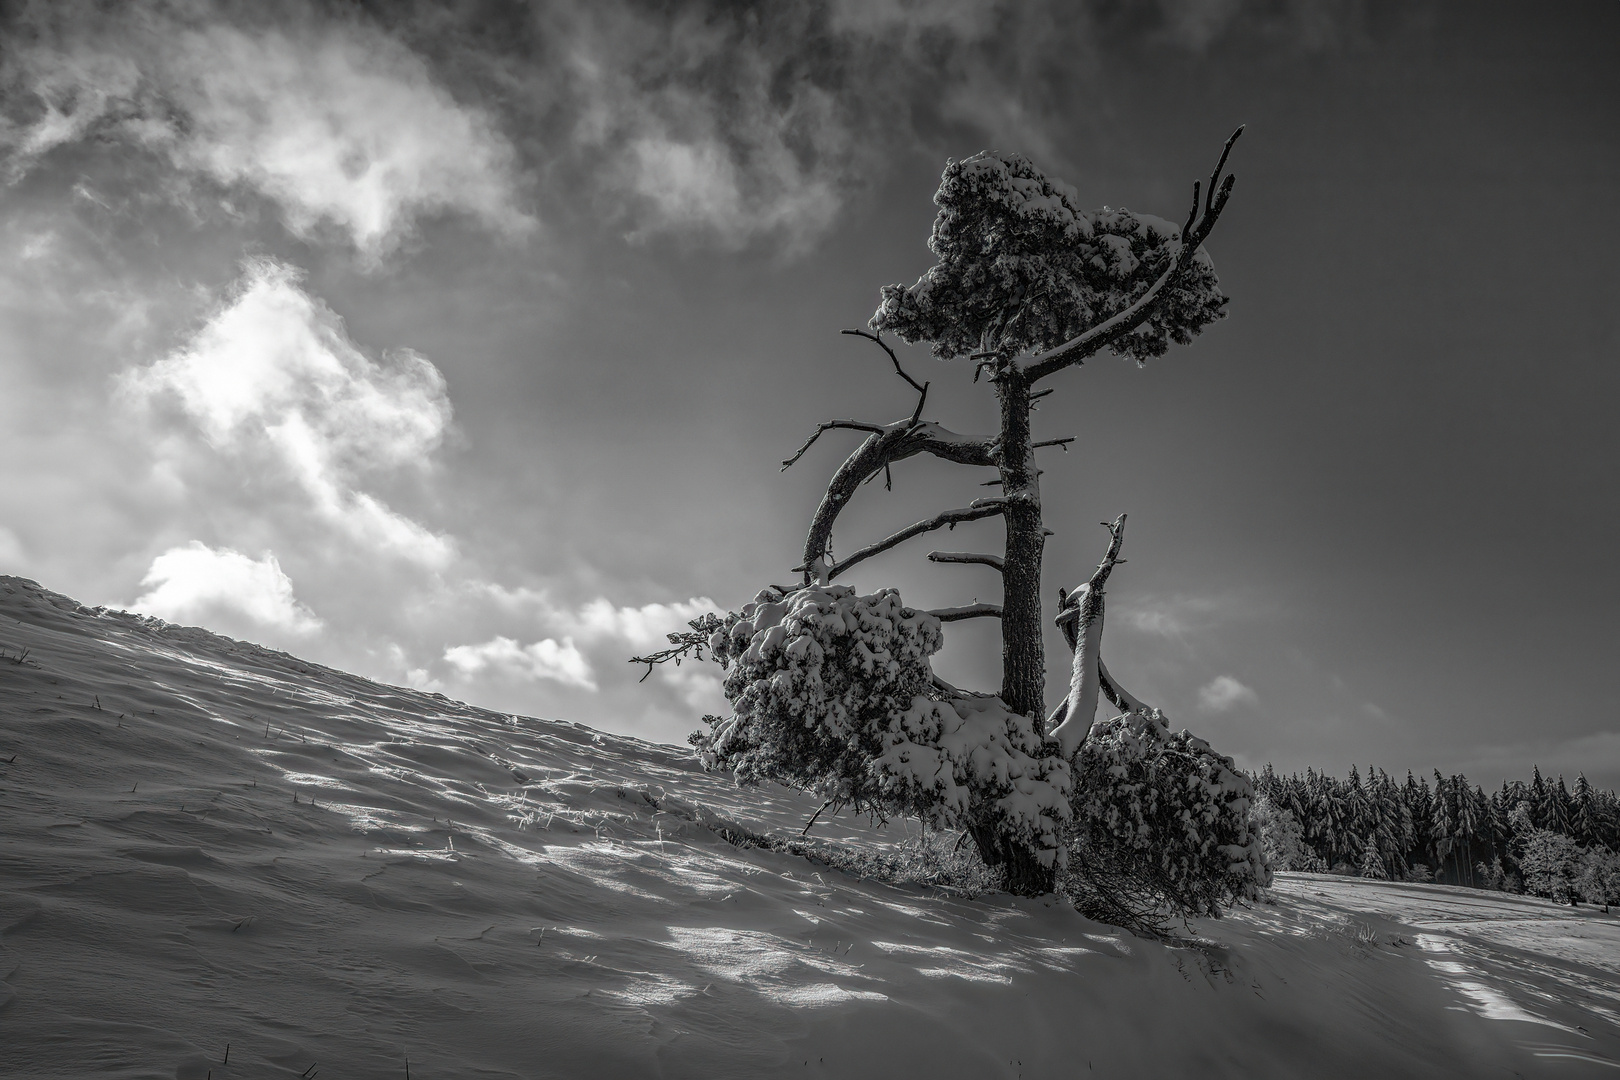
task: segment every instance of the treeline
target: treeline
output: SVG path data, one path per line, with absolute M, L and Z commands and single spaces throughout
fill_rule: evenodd
M 1580 774 L 1571 791 L 1562 777 L 1549 783 L 1536 767 L 1529 783 L 1513 779 L 1489 794 L 1462 775 L 1415 778 L 1409 771 L 1403 783 L 1371 767 L 1364 777 L 1353 765 L 1346 780 L 1308 769 L 1305 774 L 1279 775 L 1269 765 L 1253 779 L 1259 801 L 1254 813 L 1273 868 L 1352 873 L 1371 878 L 1429 881 L 1537 894 L 1569 902 L 1620 903 L 1620 803 L 1614 791 L 1598 791 Z

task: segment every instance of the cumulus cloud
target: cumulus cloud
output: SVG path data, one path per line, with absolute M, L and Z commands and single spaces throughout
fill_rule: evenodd
M 300 31 L 182 20 L 164 9 L 145 5 L 86 17 L 79 8 L 38 45 L 15 52 L 16 94 L 32 105 L 32 115 L 0 126 L 0 147 L 9 147 L 13 175 L 56 147 L 96 134 L 165 156 L 182 172 L 229 188 L 247 188 L 276 203 L 291 231 L 305 237 L 330 226 L 372 261 L 394 248 L 421 216 L 450 211 L 469 215 L 499 233 L 527 232 L 534 222 L 519 206 L 516 155 L 489 113 L 475 105 L 459 102 L 437 81 L 425 61 L 395 38 L 364 22 L 328 21 Z
M 571 640 L 566 638 L 561 643 L 549 637 L 525 646 L 506 636 L 497 636 L 482 644 L 453 646 L 445 650 L 444 660 L 465 677 L 493 673 L 525 681 L 548 680 L 589 690 L 597 689 L 590 665 Z
M 403 516 L 358 486 L 362 476 L 425 465 L 450 428 L 451 406 L 443 377 L 430 361 L 406 348 L 385 354 L 381 363 L 372 361 L 349 339 L 342 320 L 323 303 L 303 290 L 298 269 L 266 258 L 249 263 L 230 300 L 210 318 L 183 348 L 125 376 L 125 386 L 139 402 L 173 404 L 215 449 L 251 462 L 269 464 L 301 489 L 316 514 L 365 547 L 432 568 L 444 568 L 455 555 L 452 541 Z
M 667 633 L 685 629 L 689 621 L 703 614 L 717 610 L 717 605 L 705 596 L 670 604 L 650 603 L 639 607 L 617 606 L 604 597 L 597 597 L 573 611 L 556 612 L 552 617 L 576 636 L 588 641 L 611 639 L 624 643 L 636 650 L 655 649 L 667 645 Z
M 1219 675 L 1198 690 L 1198 704 L 1201 709 L 1211 712 L 1226 712 L 1239 705 L 1251 705 L 1257 703 L 1258 697 L 1255 691 L 1230 675 Z
M 228 626 L 243 618 L 254 627 L 308 636 L 321 628 L 323 622 L 295 598 L 293 584 L 271 552 L 256 560 L 228 548 L 214 549 L 199 541 L 163 552 L 153 560 L 141 583 L 147 591 L 133 602 L 133 609 L 173 622 L 215 625 L 223 618 Z

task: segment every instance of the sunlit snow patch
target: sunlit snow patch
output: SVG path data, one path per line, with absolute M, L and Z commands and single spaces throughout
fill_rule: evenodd
M 1477 974 L 1465 964 L 1456 960 L 1445 960 L 1424 956 L 1425 962 L 1441 974 L 1447 985 L 1464 997 L 1472 1011 L 1487 1019 L 1520 1021 L 1543 1025 L 1578 1034 L 1575 1028 L 1530 1013 L 1500 991 L 1468 976 Z M 1436 935 L 1418 934 L 1415 939 L 1418 946 L 1427 953 L 1457 956 L 1447 939 Z

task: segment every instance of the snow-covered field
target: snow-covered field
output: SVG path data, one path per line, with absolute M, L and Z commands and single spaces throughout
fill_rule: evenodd
M 715 827 L 797 834 L 815 804 L 783 788 L 748 793 L 697 770 L 685 753 L 562 723 L 508 716 L 350 676 L 208 634 L 90 610 L 18 578 L 0 579 L 0 1077 L 404 1078 L 468 1077 L 1513 1077 L 1611 1076 L 1620 1068 L 1620 918 L 1535 900 L 1459 889 L 1283 874 L 1273 903 L 1197 925 L 1205 947 L 1174 947 L 1138 940 L 1053 904 L 991 895 L 970 901 L 855 879 L 802 858 L 730 845 Z M 840 818 L 815 833 L 856 846 L 894 839 Z

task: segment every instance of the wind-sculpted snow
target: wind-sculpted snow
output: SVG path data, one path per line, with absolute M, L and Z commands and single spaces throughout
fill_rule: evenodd
M 746 836 L 797 836 L 819 801 L 769 783 L 748 790 L 701 770 L 685 748 L 657 746 L 561 722 L 509 716 L 344 674 L 203 632 L 86 608 L 17 578 L 0 578 L 0 1077 L 369 1078 L 423 1078 L 668 1077 L 1512 1077 L 1610 1076 L 1620 1056 L 1620 931 L 1613 919 L 1522 897 L 1283 874 L 1278 899 L 1191 927 L 1206 943 L 1177 946 L 1132 938 L 1053 902 L 895 886 L 746 842 Z M 858 856 L 901 839 L 844 815 L 822 818 L 811 834 Z

